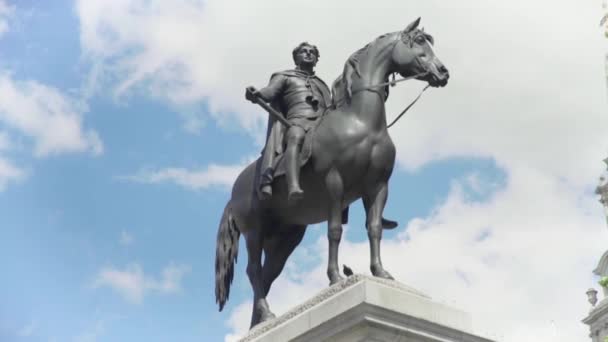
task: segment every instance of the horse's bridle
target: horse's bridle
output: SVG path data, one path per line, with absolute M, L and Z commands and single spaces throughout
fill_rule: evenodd
M 352 94 L 362 91 L 368 90 L 376 93 L 380 94 L 376 88 L 384 87 L 388 85 L 393 86 L 395 86 L 397 83 L 425 76 L 430 73 L 429 71 L 425 71 L 418 74 L 402 78 L 403 79 L 389 81 L 369 86 L 356 89 L 352 91 Z
M 389 81 L 365 87 L 353 90 L 352 94 L 363 91 L 370 91 L 377 94 L 381 99 L 383 101 L 385 101 L 385 96 L 377 89 L 389 85 L 394 87 L 397 83 L 425 76 L 431 72 L 425 71 L 418 74 L 402 78 L 403 79 Z M 395 124 L 421 97 L 424 91 L 431 86 L 427 84 L 413 101 L 386 127 L 389 128 Z
M 431 72 L 427 70 L 423 72 L 397 80 L 393 79 L 393 80 L 377 84 L 356 89 L 350 93 L 353 94 L 363 91 L 370 91 L 377 94 L 383 102 L 386 100 L 384 94 L 380 92 L 379 88 L 387 86 L 395 86 L 397 83 L 426 76 Z M 427 84 L 413 101 L 386 127 L 389 128 L 395 124 L 420 98 L 425 90 L 431 86 Z M 395 42 L 395 44 L 400 41 L 403 43 L 411 45 L 414 39 L 416 39 L 418 35 L 413 35 L 402 33 L 399 37 Z

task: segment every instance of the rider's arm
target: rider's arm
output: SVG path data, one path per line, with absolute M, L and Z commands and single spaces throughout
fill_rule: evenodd
M 285 86 L 286 81 L 287 77 L 280 74 L 275 74 L 271 79 L 268 86 L 264 87 L 258 91 L 259 95 L 267 102 L 272 102 L 275 98 L 281 94 Z

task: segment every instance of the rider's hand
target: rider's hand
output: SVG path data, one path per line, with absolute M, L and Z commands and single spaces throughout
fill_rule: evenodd
M 261 97 L 259 91 L 254 88 L 256 87 L 250 86 L 246 88 L 246 92 L 245 96 L 248 101 L 255 103 L 257 98 Z

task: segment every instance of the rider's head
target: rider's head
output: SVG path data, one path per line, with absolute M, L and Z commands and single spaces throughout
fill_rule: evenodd
M 300 67 L 305 66 L 314 67 L 316 64 L 320 56 L 319 52 L 316 46 L 311 44 L 307 42 L 303 42 L 293 49 L 292 56 L 295 64 Z

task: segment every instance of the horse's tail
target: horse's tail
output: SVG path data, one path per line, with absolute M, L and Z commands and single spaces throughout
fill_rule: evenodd
M 222 310 L 229 297 L 230 287 L 233 279 L 234 271 L 234 265 L 237 261 L 240 232 L 236 226 L 232 215 L 231 202 L 228 202 L 224 210 L 217 234 L 215 272 L 216 284 L 215 289 L 216 301 L 219 305 L 219 310 Z

